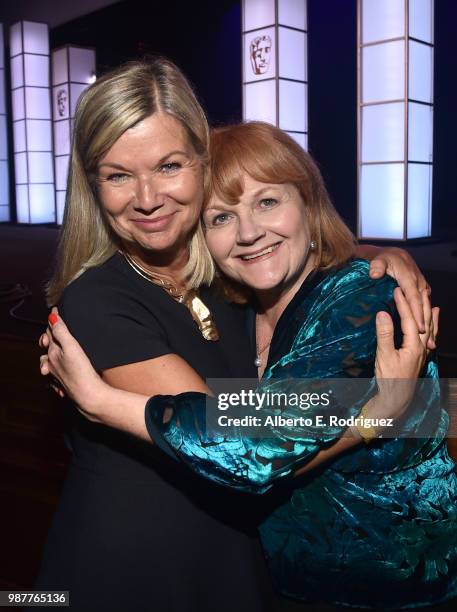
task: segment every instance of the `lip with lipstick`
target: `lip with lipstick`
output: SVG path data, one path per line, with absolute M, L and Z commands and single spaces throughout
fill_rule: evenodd
M 131 221 L 141 229 L 145 231 L 161 231 L 167 228 L 177 211 L 166 215 L 159 216 L 161 217 L 150 218 L 132 219 Z
M 244 262 L 248 264 L 255 263 L 262 261 L 270 257 L 274 253 L 278 250 L 282 243 L 283 242 L 279 242 L 252 253 L 241 254 L 237 256 Z

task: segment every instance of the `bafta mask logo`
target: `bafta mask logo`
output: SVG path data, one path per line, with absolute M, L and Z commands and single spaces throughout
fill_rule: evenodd
M 67 93 L 65 89 L 62 89 L 57 92 L 57 106 L 59 117 L 65 117 L 67 114 Z
M 272 45 L 270 36 L 266 35 L 258 36 L 251 41 L 250 46 L 250 51 L 251 63 L 254 74 L 259 75 L 267 72 L 270 64 L 271 48 Z

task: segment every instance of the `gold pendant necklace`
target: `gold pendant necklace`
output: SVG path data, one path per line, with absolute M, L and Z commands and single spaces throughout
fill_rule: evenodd
M 151 272 L 142 266 L 128 254 L 122 251 L 119 251 L 134 271 L 148 281 L 162 288 L 174 299 L 178 302 L 183 304 L 190 312 L 202 335 L 207 340 L 216 342 L 219 338 L 219 334 L 217 328 L 210 311 L 200 298 L 196 290 L 179 289 L 168 280 L 157 274 Z

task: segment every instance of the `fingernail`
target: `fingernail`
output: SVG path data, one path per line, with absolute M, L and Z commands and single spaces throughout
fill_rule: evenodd
M 385 320 L 387 319 L 389 315 L 385 312 L 381 311 L 377 313 L 377 317 L 380 319 L 384 319 Z
M 50 313 L 48 317 L 48 321 L 52 327 L 54 325 L 58 322 L 58 316 L 54 313 Z

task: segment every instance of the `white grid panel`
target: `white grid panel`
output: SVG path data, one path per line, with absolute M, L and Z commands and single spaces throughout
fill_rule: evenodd
M 433 151 L 433 0 L 358 0 L 359 62 L 358 101 L 358 193 L 359 237 L 373 239 L 396 239 L 401 240 L 430 236 L 431 230 Z
M 47 24 L 25 21 L 20 21 L 10 28 L 10 51 L 12 96 L 14 151 L 17 218 L 19 222 L 30 224 L 55 222 L 56 215 L 54 189 L 54 173 L 52 160 L 53 150 L 49 78 L 49 36 Z
M 67 45 L 52 51 L 51 65 L 52 87 L 52 111 L 54 138 L 54 162 L 56 197 L 57 223 L 61 224 L 63 219 L 66 191 L 66 187 L 71 144 L 73 120 L 78 99 L 95 77 L 95 50 L 90 48 Z
M 4 46 L 3 24 L 0 24 L 0 222 L 5 222 L 10 221 L 9 190 L 8 148 L 8 143 L 7 124 L 5 90 L 6 86 L 5 79 Z
M 308 141 L 308 87 L 307 0 L 243 0 L 242 7 L 243 23 L 242 27 L 243 115 L 244 120 L 256 120 L 268 122 L 288 132 L 306 149 Z

